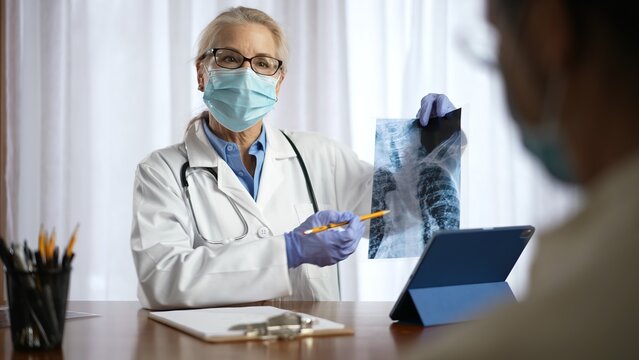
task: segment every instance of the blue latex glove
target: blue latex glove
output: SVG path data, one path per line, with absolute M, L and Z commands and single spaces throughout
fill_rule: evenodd
M 304 263 L 314 264 L 321 267 L 334 264 L 346 258 L 355 251 L 365 229 L 365 225 L 360 221 L 359 217 L 350 212 L 340 212 L 330 210 L 318 212 L 312 215 L 294 230 L 285 234 L 286 249 L 289 269 Z M 333 223 L 346 222 L 351 222 L 342 230 L 328 230 L 318 233 L 305 235 L 303 232 L 312 228 Z
M 437 117 L 441 117 L 455 109 L 454 105 L 449 100 L 446 95 L 442 94 L 436 94 L 432 93 L 425 96 L 421 99 L 421 107 L 415 116 L 420 119 L 420 124 L 424 127 L 428 125 L 430 118 Z

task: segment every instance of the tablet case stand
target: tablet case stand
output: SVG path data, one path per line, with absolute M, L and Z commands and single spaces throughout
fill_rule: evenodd
M 481 313 L 503 304 L 515 302 L 515 297 L 506 279 L 534 232 L 534 227 L 527 225 L 501 228 L 455 230 L 438 232 L 432 237 L 400 295 L 390 314 L 391 319 L 426 326 L 440 325 L 477 319 Z
M 516 301 L 508 283 L 504 282 L 485 283 L 408 289 L 404 310 L 397 320 L 418 324 L 424 326 L 433 326 L 471 320 L 475 319 L 475 313 L 488 309 L 492 306 Z

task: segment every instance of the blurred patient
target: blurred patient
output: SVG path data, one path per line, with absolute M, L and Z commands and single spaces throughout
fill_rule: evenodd
M 639 28 L 634 2 L 575 0 L 493 0 L 488 2 L 488 17 L 499 35 L 499 64 L 504 80 L 511 112 L 520 130 L 524 145 L 555 178 L 580 186 L 586 195 L 583 207 L 574 218 L 540 239 L 531 275 L 529 294 L 524 302 L 496 313 L 485 320 L 451 327 L 427 344 L 416 357 L 431 359 L 591 359 L 639 358 L 637 330 L 639 323 L 639 221 Z M 547 206 L 553 207 L 552 199 L 539 198 Z

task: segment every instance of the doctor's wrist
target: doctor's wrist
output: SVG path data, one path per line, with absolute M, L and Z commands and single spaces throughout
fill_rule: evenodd
M 294 268 L 300 265 L 299 255 L 297 254 L 295 240 L 293 232 L 288 232 L 284 234 L 286 251 L 288 267 L 290 268 Z

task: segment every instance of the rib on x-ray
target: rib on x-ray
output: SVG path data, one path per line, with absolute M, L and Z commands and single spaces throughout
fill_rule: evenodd
M 372 196 L 372 212 L 387 209 L 392 211 L 383 217 L 371 220 L 370 229 L 369 258 L 388 258 L 420 256 L 424 247 L 436 230 L 459 229 L 460 210 L 459 199 L 460 169 L 463 135 L 460 128 L 461 108 L 439 118 L 431 119 L 427 127 L 422 127 L 417 120 L 377 120 L 373 191 Z

